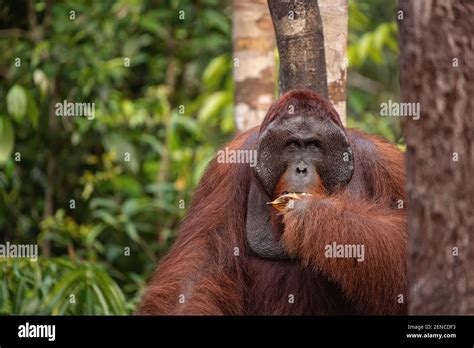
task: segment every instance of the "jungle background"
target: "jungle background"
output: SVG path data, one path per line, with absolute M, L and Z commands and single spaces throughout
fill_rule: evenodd
M 208 162 L 225 142 L 231 139 L 235 129 L 233 115 L 232 46 L 231 5 L 229 1 L 210 0 L 188 1 L 171 0 L 155 1 L 136 0 L 102 1 L 1 1 L 0 9 L 0 243 L 39 244 L 41 256 L 37 262 L 21 259 L 0 259 L 0 314 L 132 314 L 155 265 L 171 245 L 192 194 Z M 381 102 L 398 99 L 398 51 L 395 0 L 349 0 L 349 56 L 347 113 L 348 125 L 385 137 L 398 144 L 404 144 L 397 120 L 378 116 Z M 84 117 L 55 117 L 54 104 L 63 100 L 95 103 L 95 118 L 91 121 Z M 178 14 L 183 9 L 187 20 L 182 21 Z M 130 66 L 124 66 L 125 57 L 130 57 Z

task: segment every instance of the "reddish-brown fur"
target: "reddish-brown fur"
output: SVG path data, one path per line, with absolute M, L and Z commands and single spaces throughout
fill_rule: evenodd
M 348 187 L 332 196 L 317 196 L 297 202 L 294 209 L 288 211 L 283 218 L 285 226 L 282 240 L 295 259 L 278 261 L 261 258 L 253 254 L 247 244 L 245 230 L 247 203 L 250 181 L 255 180 L 249 165 L 211 162 L 197 189 L 188 213 L 182 224 L 176 241 L 166 257 L 161 262 L 143 297 L 138 309 L 138 314 L 207 314 L 222 315 L 245 314 L 399 314 L 406 313 L 406 245 L 407 241 L 405 209 L 397 209 L 398 200 L 405 200 L 405 176 L 403 155 L 384 139 L 353 130 L 346 130 L 354 152 L 355 173 Z M 262 130 L 276 117 L 286 114 L 285 109 L 289 104 L 304 107 L 326 108 L 331 118 L 340 125 L 339 118 L 329 103 L 310 93 L 297 91 L 286 94 L 270 109 L 262 125 Z M 351 259 L 329 259 L 324 256 L 324 246 L 335 241 L 339 243 L 364 244 L 366 261 L 361 262 Z M 237 136 L 227 147 L 238 150 L 254 140 L 260 131 L 257 127 Z M 403 295 L 404 303 L 397 303 L 399 293 Z

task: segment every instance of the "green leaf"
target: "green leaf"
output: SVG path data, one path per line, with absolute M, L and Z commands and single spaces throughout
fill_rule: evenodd
M 39 111 L 35 101 L 31 93 L 27 91 L 27 113 L 32 124 L 35 129 L 39 128 L 38 127 L 39 119 Z
M 360 66 L 361 63 L 359 57 L 357 48 L 359 48 L 355 45 L 349 45 L 347 51 L 348 60 L 349 64 L 349 67 L 356 67 Z
M 14 146 L 14 134 L 13 129 L 9 120 L 5 117 L 0 116 L 0 165 L 6 162 L 10 156 Z
M 138 158 L 139 156 L 134 145 L 128 141 L 126 136 L 121 134 L 107 134 L 104 138 L 104 144 L 108 151 L 113 152 L 117 155 L 117 159 L 130 169 L 133 173 L 137 173 L 139 169 L 140 162 Z
M 159 141 L 156 135 L 143 134 L 141 141 L 146 144 L 150 145 L 155 152 L 160 155 L 162 154 L 164 147 L 163 143 Z
M 226 103 L 231 102 L 228 93 L 224 92 L 216 92 L 212 94 L 207 98 L 206 98 L 203 105 L 199 111 L 198 116 L 199 121 L 204 123 L 209 121 L 213 117 L 217 116 L 218 112 L 224 107 Z
M 360 60 L 365 61 L 371 47 L 372 41 L 372 33 L 367 33 L 362 36 L 362 37 L 357 44 L 357 52 Z
M 379 25 L 375 31 L 374 34 L 374 46 L 380 51 L 383 47 L 386 37 L 390 35 L 390 25 L 387 23 L 382 23 L 384 24 Z
M 25 91 L 22 87 L 18 85 L 14 85 L 10 90 L 7 95 L 6 99 L 7 103 L 7 109 L 10 114 L 14 117 L 16 121 L 20 122 L 26 113 L 27 107 L 27 96 Z
M 11 307 L 9 290 L 7 284 L 7 277 L 5 277 L 5 273 L 3 269 L 2 271 L 2 275 L 3 274 L 5 278 L 3 280 L 0 287 L 0 300 L 1 298 L 0 305 L 0 314 L 10 314 L 11 312 Z
M 129 217 L 133 217 L 135 215 L 148 210 L 153 212 L 153 206 L 150 200 L 146 197 L 143 197 L 138 199 L 132 198 L 125 201 L 122 206 L 122 212 Z
M 101 220 L 108 225 L 115 227 L 117 226 L 119 222 L 117 220 L 116 216 L 111 214 L 108 212 L 104 210 L 99 209 L 92 212 L 92 216 Z
M 134 242 L 138 242 L 140 239 L 140 237 L 135 226 L 133 224 L 129 223 L 128 222 L 125 226 L 126 233 Z
M 203 83 L 206 88 L 211 89 L 218 85 L 222 78 L 229 69 L 229 63 L 228 59 L 226 55 L 221 55 L 211 60 L 205 69 L 203 73 Z
M 33 80 L 36 86 L 38 86 L 42 96 L 45 96 L 48 90 L 49 82 L 47 77 L 43 70 L 40 69 L 36 69 L 33 73 Z
M 398 42 L 395 37 L 395 35 L 390 35 L 386 37 L 386 41 L 385 42 L 386 46 L 396 53 L 399 53 L 399 47 Z
M 200 157 L 202 158 L 201 160 L 194 170 L 193 177 L 193 181 L 194 185 L 198 185 L 197 184 L 201 178 L 205 171 L 210 161 L 214 158 L 215 154 L 215 153 L 214 149 L 210 148 L 204 148 L 202 149 L 201 150 Z
M 195 119 L 184 115 L 180 115 L 176 113 L 172 114 L 171 122 L 171 126 L 174 127 L 178 126 L 183 128 L 197 138 L 201 135 L 200 133 L 201 131 Z
M 103 311 L 103 315 L 109 315 L 111 314 L 106 300 L 105 299 L 104 295 L 99 287 L 94 283 L 92 283 L 92 288 L 97 298 L 98 299 Z
M 121 175 L 116 178 L 113 182 L 113 186 L 116 191 L 133 196 L 137 196 L 141 194 L 142 192 L 142 187 L 141 185 L 134 177 L 126 175 Z
M 89 204 L 91 209 L 94 210 L 100 207 L 106 208 L 112 210 L 117 210 L 118 206 L 117 202 L 113 199 L 96 197 L 91 200 Z
M 16 291 L 14 303 L 13 313 L 16 314 L 22 314 L 22 306 L 24 298 L 26 285 L 26 281 L 25 278 L 21 278 L 20 283 L 17 288 Z
M 94 273 L 95 277 L 95 281 L 108 301 L 112 310 L 114 315 L 126 315 L 125 303 L 125 299 L 124 295 L 113 279 L 109 277 L 109 275 L 102 270 L 98 268 L 96 268 Z
M 84 272 L 84 268 L 81 267 L 62 277 L 48 296 L 45 300 L 44 304 L 44 308 L 52 308 L 52 313 L 57 314 L 62 306 L 61 306 L 64 302 L 62 301 L 68 301 L 67 297 L 68 293 L 68 289 L 72 288 L 79 282 L 83 281 Z
M 227 104 L 224 109 L 223 112 L 223 116 L 221 124 L 221 131 L 225 134 L 229 134 L 233 133 L 235 129 L 234 116 L 233 104 Z
M 380 65 L 383 61 L 382 51 L 374 48 L 370 50 L 370 57 L 376 64 Z
M 225 34 L 230 34 L 231 30 L 230 20 L 225 15 L 218 11 L 214 10 L 210 10 L 204 11 L 203 17 L 203 21 L 212 28 L 218 29 L 220 31 Z

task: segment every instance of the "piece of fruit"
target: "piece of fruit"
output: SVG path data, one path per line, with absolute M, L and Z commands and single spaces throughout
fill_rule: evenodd
M 311 196 L 311 194 L 303 192 L 290 192 L 292 193 L 287 193 L 280 196 L 273 201 L 269 202 L 267 202 L 267 205 L 270 205 L 277 210 L 281 212 L 285 209 L 290 201 L 300 200 L 306 196 Z

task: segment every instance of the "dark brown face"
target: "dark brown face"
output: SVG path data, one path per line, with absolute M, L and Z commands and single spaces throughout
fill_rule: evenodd
M 320 156 L 319 151 L 319 143 L 317 139 L 310 139 L 302 141 L 294 139 L 289 141 L 285 147 L 281 156 L 287 164 L 286 170 L 281 176 L 277 184 L 273 194 L 273 199 L 282 195 L 282 194 L 294 192 L 299 193 L 321 193 L 325 191 L 322 182 L 316 169 L 316 164 Z
M 348 183 L 352 176 L 354 168 L 351 148 L 342 129 L 331 120 L 327 118 L 317 118 L 310 115 L 296 115 L 294 116 L 280 118 L 271 123 L 261 135 L 259 141 L 257 163 L 255 174 L 268 196 L 272 197 L 287 192 L 304 192 L 309 193 L 324 190 L 329 193 Z

